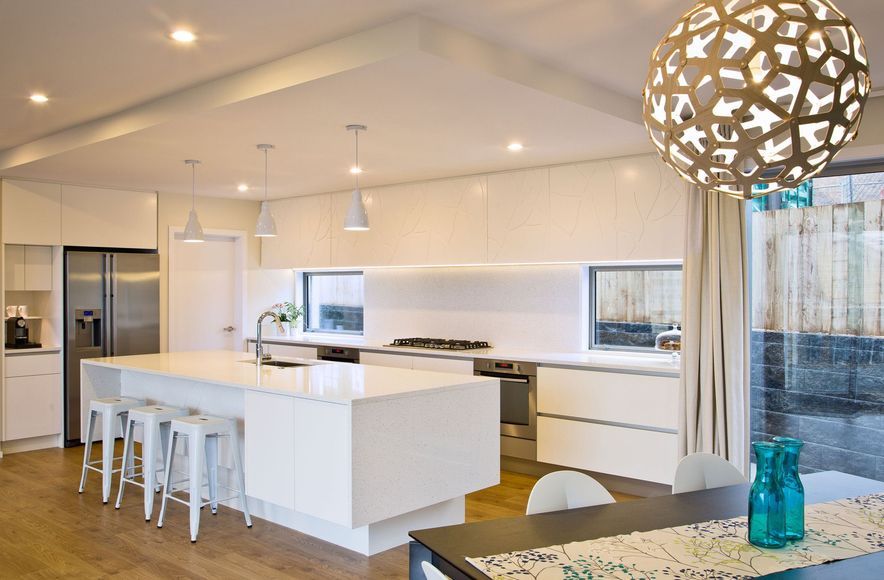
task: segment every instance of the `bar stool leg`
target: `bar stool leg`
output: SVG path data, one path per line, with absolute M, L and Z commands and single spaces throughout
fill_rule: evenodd
M 115 509 L 120 509 L 123 496 L 126 479 L 129 475 L 130 468 L 134 472 L 135 468 L 134 463 L 134 453 L 129 453 L 134 444 L 133 439 L 134 425 L 134 421 L 127 419 L 126 425 L 123 432 L 124 436 L 123 458 L 122 463 L 119 490 L 115 505 Z
M 218 462 L 218 435 L 211 435 L 206 438 L 206 463 L 210 505 L 212 514 L 216 516 L 218 504 L 217 500 Z
M 159 423 L 159 434 L 161 443 L 160 456 L 162 463 L 164 477 L 168 467 L 166 455 L 166 450 L 169 444 L 171 426 L 171 422 Z M 162 481 L 158 481 L 154 492 L 160 492 L 162 488 Z
M 87 423 L 83 465 L 79 489 L 79 493 L 83 494 L 86 481 L 87 473 L 88 471 L 87 466 L 90 460 L 94 435 L 94 429 L 96 413 L 95 411 L 90 411 L 89 417 Z
M 245 493 L 244 473 L 239 443 L 238 429 L 236 421 L 232 421 L 232 426 L 230 432 L 231 451 L 234 459 L 234 470 L 236 474 L 237 482 L 239 490 L 239 496 L 242 509 L 247 527 L 251 528 L 252 524 Z
M 114 451 L 115 435 L 115 424 L 116 417 L 105 414 L 102 417 L 102 499 L 104 504 L 108 503 L 111 487 Z
M 161 509 L 158 520 L 157 527 L 162 529 L 163 525 L 165 512 L 167 505 L 167 500 L 170 493 L 171 479 L 173 459 L 175 451 L 177 440 L 176 432 L 172 431 L 170 434 L 165 463 L 166 469 L 164 476 L 163 495 L 161 505 Z
M 157 451 L 155 447 L 158 440 L 159 430 L 156 421 L 146 421 L 144 424 L 144 434 L 142 446 L 142 464 L 144 505 L 145 521 L 150 521 L 152 514 L 152 510 L 156 484 Z
M 189 444 L 189 503 L 191 543 L 196 542 L 199 529 L 200 517 L 200 509 L 202 501 L 202 469 L 204 462 L 204 457 L 206 441 L 205 435 L 199 434 L 194 434 Z

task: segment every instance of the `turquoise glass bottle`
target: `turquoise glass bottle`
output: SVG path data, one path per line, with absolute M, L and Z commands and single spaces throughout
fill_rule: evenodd
M 784 447 L 778 443 L 754 442 L 753 446 L 756 457 L 756 476 L 749 493 L 748 519 L 749 530 L 748 538 L 751 543 L 762 548 L 778 548 L 786 545 L 785 522 L 785 498 L 782 480 L 782 468 L 784 453 Z
M 774 437 L 773 441 L 784 447 L 783 470 L 783 484 L 785 500 L 786 539 L 790 541 L 800 540 L 805 536 L 804 513 L 805 502 L 804 495 L 804 489 L 799 474 L 798 467 L 800 451 L 804 443 L 799 439 L 784 437 Z

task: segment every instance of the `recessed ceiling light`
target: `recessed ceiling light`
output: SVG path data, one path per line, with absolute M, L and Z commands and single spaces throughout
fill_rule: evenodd
M 174 40 L 180 43 L 191 43 L 196 39 L 196 35 L 192 31 L 185 29 L 176 29 L 170 33 L 170 37 Z
M 29 97 L 32 102 L 39 103 L 45 103 L 49 100 L 47 96 L 43 94 L 39 93 L 34 93 Z
M 237 186 L 237 190 L 240 192 L 245 192 L 249 190 L 249 186 L 245 183 L 241 183 Z
M 513 142 L 506 146 L 509 151 L 515 152 L 520 151 L 524 148 L 522 144 L 517 142 Z
M 360 174 L 364 171 L 358 166 L 352 166 L 350 169 L 350 173 L 353 174 Z

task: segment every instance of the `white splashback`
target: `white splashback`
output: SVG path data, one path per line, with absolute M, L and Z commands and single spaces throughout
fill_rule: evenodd
M 405 335 L 477 340 L 487 340 L 498 347 L 568 351 L 580 350 L 582 344 L 581 335 L 581 268 L 577 265 L 541 265 L 531 266 L 444 267 L 365 270 L 365 318 L 366 340 L 385 342 Z

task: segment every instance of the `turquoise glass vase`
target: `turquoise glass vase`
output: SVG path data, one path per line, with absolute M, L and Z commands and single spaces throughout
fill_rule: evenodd
M 784 454 L 784 447 L 778 443 L 754 442 L 753 446 L 756 457 L 756 477 L 750 489 L 748 511 L 748 538 L 751 544 L 764 548 L 780 548 L 786 545 L 785 520 L 785 497 L 782 480 L 782 469 Z
M 800 450 L 803 446 L 803 440 L 785 437 L 774 437 L 773 441 L 784 447 L 783 470 L 782 480 L 785 499 L 786 539 L 790 541 L 800 540 L 805 536 L 804 513 L 805 502 L 803 485 L 800 478 L 798 468 Z

